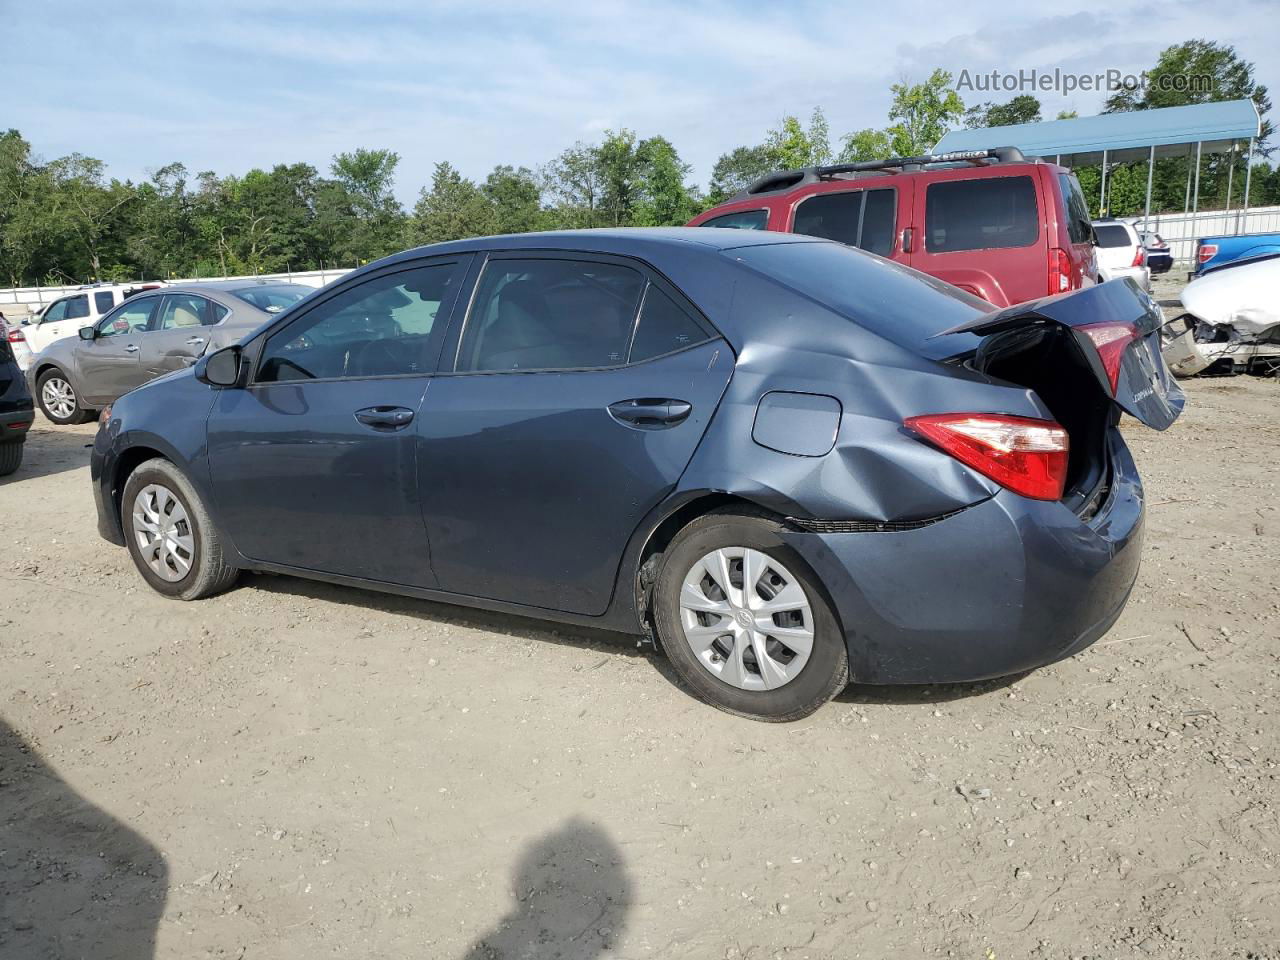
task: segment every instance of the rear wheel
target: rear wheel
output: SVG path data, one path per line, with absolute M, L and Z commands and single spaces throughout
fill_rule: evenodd
M 81 405 L 80 399 L 70 381 L 61 370 L 53 368 L 40 375 L 37 385 L 37 400 L 44 415 L 55 424 L 66 425 L 85 423 L 93 414 Z
M 848 661 L 844 639 L 821 585 L 801 557 L 781 540 L 779 523 L 762 517 L 723 513 L 700 517 L 680 532 L 664 555 L 655 587 L 654 610 L 658 633 L 668 657 L 685 682 L 705 701 L 730 713 L 775 723 L 806 717 L 837 694 L 848 682 Z
M 234 582 L 239 571 L 227 562 L 217 532 L 199 495 L 184 475 L 169 461 L 157 458 L 144 462 L 135 469 L 125 484 L 122 499 L 122 523 L 129 551 L 139 571 L 151 587 L 165 596 L 183 600 L 201 599 L 225 590 Z
M 0 443 L 0 476 L 6 476 L 15 472 L 21 464 L 23 456 L 24 440 L 18 440 Z

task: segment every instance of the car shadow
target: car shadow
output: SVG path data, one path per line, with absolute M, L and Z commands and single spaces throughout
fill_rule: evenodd
M 967 683 L 933 684 L 877 685 L 852 683 L 834 699 L 842 703 L 849 703 L 889 705 L 922 705 L 955 701 L 987 695 L 1010 686 L 1028 675 L 1030 671 L 1004 677 Z
M 86 800 L 43 761 L 34 746 L 4 721 L 0 719 L 0 957 L 92 957 L 98 960 L 144 960 L 153 956 L 158 923 L 167 899 L 168 868 L 159 850 L 132 829 Z
M 577 817 L 530 844 L 521 857 L 512 877 L 511 889 L 514 907 L 475 941 L 463 960 L 512 960 L 527 957 L 591 960 L 610 952 L 623 931 L 634 893 L 621 850 L 602 829 Z
M 88 465 L 93 441 L 93 435 L 74 428 L 52 426 L 37 413 L 36 419 L 26 439 L 22 464 L 15 473 L 0 479 L 0 484 L 8 485 L 81 468 Z

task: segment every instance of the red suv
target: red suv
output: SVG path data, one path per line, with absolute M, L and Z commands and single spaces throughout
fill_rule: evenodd
M 1014 147 L 826 166 L 768 174 L 732 199 L 690 220 L 688 226 L 764 229 L 830 238 L 870 251 L 939 278 L 1001 307 L 1094 284 L 1098 275 L 1090 220 L 1081 187 L 1072 172 L 1056 164 L 1027 159 Z

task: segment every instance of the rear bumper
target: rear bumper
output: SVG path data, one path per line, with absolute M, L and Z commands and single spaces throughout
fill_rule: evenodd
M 1061 504 L 1029 500 L 1007 492 L 921 529 L 882 533 L 787 534 L 789 543 L 804 556 L 826 584 L 845 631 L 853 680 L 870 683 L 925 683 L 970 681 L 1008 675 L 1045 665 L 1082 650 L 1105 633 L 1121 614 L 1138 573 L 1143 525 L 1143 495 L 1136 467 L 1117 430 L 1111 437 L 1114 483 L 1107 504 L 1086 523 Z
M 20 377 L 15 376 L 6 387 L 0 388 L 0 443 L 23 440 L 31 426 L 34 418 L 34 404 Z

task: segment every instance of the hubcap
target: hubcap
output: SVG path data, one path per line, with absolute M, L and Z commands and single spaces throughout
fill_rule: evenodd
M 74 391 L 66 380 L 56 377 L 50 377 L 43 385 L 41 395 L 44 405 L 48 411 L 58 418 L 66 418 L 72 416 L 76 409 L 76 400 Z
M 132 528 L 143 562 L 155 573 L 168 582 L 179 582 L 190 572 L 194 555 L 194 537 L 187 512 L 171 491 L 156 483 L 144 487 L 135 498 L 132 511 Z
M 802 670 L 812 651 L 814 636 L 812 610 L 800 581 L 779 561 L 758 550 L 742 547 L 727 547 L 709 553 L 691 567 L 684 579 L 680 599 L 681 623 L 686 640 L 700 664 L 716 678 L 743 690 L 773 690 L 793 680 Z

